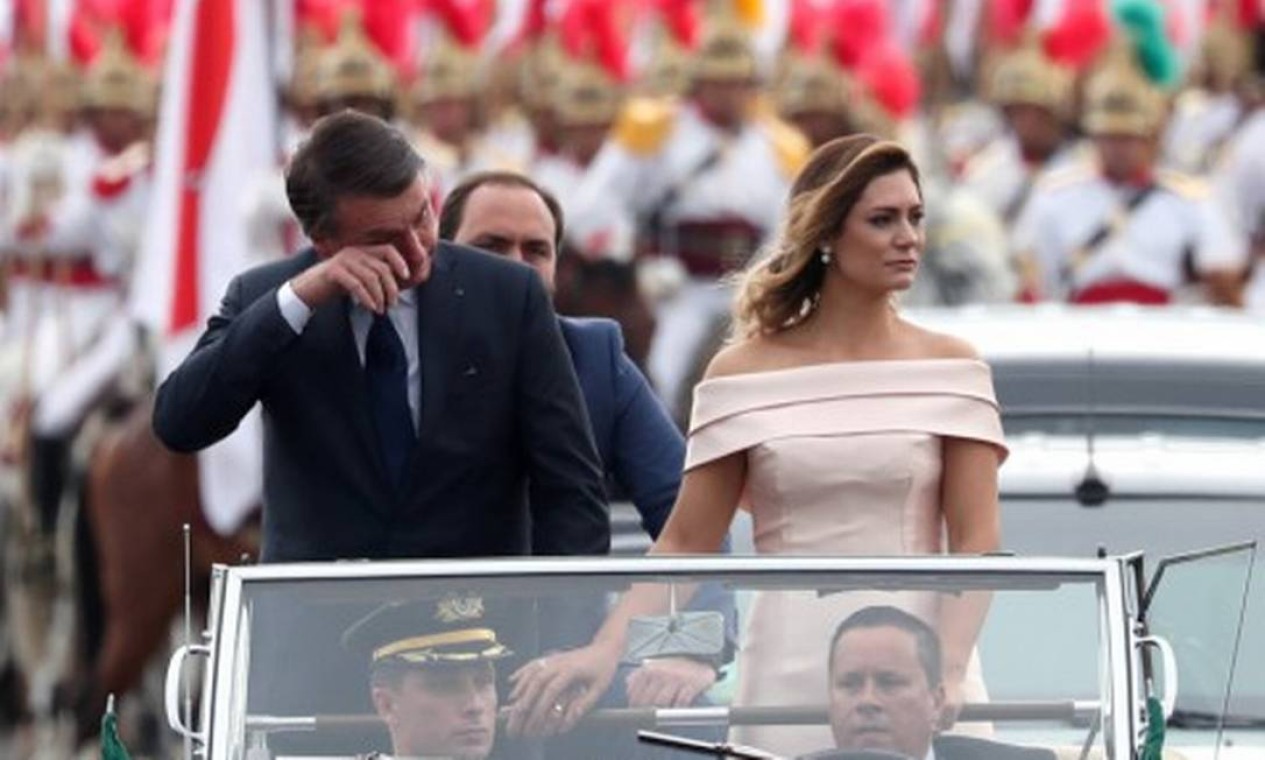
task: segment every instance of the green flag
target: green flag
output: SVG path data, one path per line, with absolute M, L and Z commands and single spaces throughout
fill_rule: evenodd
M 1143 748 L 1139 760 L 1161 760 L 1165 738 L 1165 720 L 1160 700 L 1153 696 L 1149 696 L 1146 702 L 1146 708 L 1148 716 L 1148 721 Z
M 101 747 L 101 760 L 131 760 L 129 753 L 118 736 L 117 716 L 114 709 L 114 695 L 111 694 L 108 699 L 106 710 L 102 717 L 100 737 Z

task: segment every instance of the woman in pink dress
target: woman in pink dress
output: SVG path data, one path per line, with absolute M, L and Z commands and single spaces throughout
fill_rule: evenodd
M 651 552 L 658 554 L 715 552 L 739 507 L 751 510 L 758 553 L 872 555 L 993 552 L 999 548 L 997 472 L 1006 452 L 989 369 L 966 342 L 909 324 L 893 307 L 893 297 L 912 285 L 924 244 L 923 203 L 918 171 L 904 147 L 862 134 L 825 143 L 811 156 L 792 188 L 781 240 L 743 276 L 735 307 L 735 341 L 716 356 L 696 391 L 684 479 L 671 517 Z M 826 650 L 831 629 L 853 609 L 878 600 L 845 595 L 822 597 L 804 591 L 757 594 L 739 644 L 737 704 L 773 705 L 824 702 Z M 660 595 L 648 590 L 627 594 L 588 647 L 533 663 L 516 674 L 510 730 L 551 734 L 570 727 L 603 691 L 623 650 L 628 619 L 661 611 Z M 898 602 L 936 625 L 944 643 L 945 682 L 952 692 L 979 698 L 982 689 L 972 655 L 986 600 L 921 593 L 907 595 Z M 735 740 L 788 756 L 829 747 L 829 729 L 772 727 L 735 732 Z M 694 694 L 679 694 L 677 704 L 689 704 Z

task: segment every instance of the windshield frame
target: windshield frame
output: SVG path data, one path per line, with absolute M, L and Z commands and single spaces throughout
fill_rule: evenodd
M 245 704 L 238 669 L 241 663 L 241 638 L 228 632 L 239 632 L 249 585 L 267 582 L 288 581 L 386 580 L 527 576 L 540 577 L 573 575 L 658 577 L 713 573 L 734 577 L 776 574 L 861 573 L 898 575 L 943 574 L 1017 576 L 1064 575 L 1099 584 L 1100 648 L 1105 686 L 1101 731 L 1108 759 L 1124 760 L 1136 753 L 1136 706 L 1141 704 L 1135 687 L 1134 622 L 1125 587 L 1128 580 L 1124 558 L 1064 558 L 948 555 L 861 558 L 765 556 L 604 557 L 309 563 L 231 567 L 217 566 L 206 634 L 212 653 L 203 687 L 202 718 L 198 725 L 206 742 L 201 755 L 212 760 L 229 760 L 248 738 L 241 720 L 234 718 L 234 704 Z

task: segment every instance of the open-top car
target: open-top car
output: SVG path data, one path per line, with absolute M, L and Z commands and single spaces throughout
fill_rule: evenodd
M 377 752 L 396 756 L 542 758 L 693 757 L 699 752 L 742 757 L 887 758 L 1132 759 L 1159 747 L 1165 721 L 1170 724 L 1164 758 L 1250 758 L 1256 750 L 1222 746 L 1222 715 L 1233 680 L 1247 580 L 1256 547 L 1246 543 L 1144 566 L 1141 555 L 1068 559 L 985 556 L 853 558 L 741 557 L 337 563 L 217 568 L 207 631 L 173 658 L 168 677 L 168 720 L 191 739 L 198 754 L 214 760 L 351 757 Z M 624 631 L 621 662 L 607 694 L 559 734 L 578 692 L 561 692 L 533 707 L 521 692 L 524 673 L 551 668 L 559 653 L 586 644 L 613 604 L 632 592 L 645 603 Z M 721 675 L 690 705 L 629 704 L 627 685 L 632 673 L 674 659 L 712 664 Z M 941 644 L 950 629 L 979 631 L 964 682 L 941 680 Z M 197 710 L 181 699 L 181 673 L 189 655 L 205 655 Z M 702 587 L 731 596 L 737 609 L 737 629 L 719 612 L 688 605 Z M 543 720 L 530 727 L 510 716 L 528 707 L 542 708 Z M 1190 605 L 1190 588 L 1203 590 L 1197 608 Z

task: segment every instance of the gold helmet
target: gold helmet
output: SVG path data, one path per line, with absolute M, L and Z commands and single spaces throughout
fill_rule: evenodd
M 36 118 L 42 100 L 41 95 L 47 97 L 48 93 L 43 82 L 47 65 L 42 58 L 30 54 L 20 53 L 7 66 L 0 77 L 0 124 L 5 134 L 19 131 Z
M 446 33 L 440 33 L 437 37 L 435 43 L 427 53 L 411 92 L 413 102 L 420 104 L 451 98 L 462 99 L 476 97 L 481 91 L 481 79 L 477 74 L 480 68 L 479 58 L 476 51 L 463 45 Z
M 787 116 L 813 111 L 844 115 L 849 115 L 850 90 L 854 87 L 845 72 L 821 54 L 812 55 L 796 52 L 786 54 L 773 94 L 774 103 L 780 115 Z
M 113 28 L 107 34 L 102 49 L 87 71 L 83 87 L 83 106 L 90 109 L 122 109 L 145 115 L 151 115 L 156 107 L 156 84 L 150 74 L 129 51 L 121 29 Z
M 560 126 L 576 126 L 614 123 L 622 105 L 622 87 L 604 68 L 592 63 L 576 61 L 567 64 L 554 87 L 552 109 Z
M 352 98 L 372 98 L 393 101 L 396 83 L 394 71 L 366 35 L 359 14 L 351 9 L 344 11 L 336 43 L 321 54 L 316 70 L 315 87 L 317 100 L 326 102 Z
M 657 29 L 651 45 L 653 53 L 647 66 L 638 78 L 637 89 L 640 94 L 652 97 L 674 97 L 684 95 L 689 88 L 693 58 L 692 52 L 662 26 Z
M 542 111 L 551 109 L 554 101 L 553 93 L 558 83 L 565 56 L 555 35 L 551 31 L 547 31 L 529 49 L 519 70 L 517 86 L 521 103 L 530 110 Z
M 1082 125 L 1086 133 L 1092 136 L 1113 134 L 1152 137 L 1162 130 L 1167 118 L 1168 102 L 1166 95 L 1144 74 L 1135 60 L 1129 43 L 1118 41 L 1109 49 L 1105 61 L 1090 78 L 1086 86 L 1084 112 Z
M 1068 115 L 1072 106 L 1073 86 L 1073 77 L 1070 71 L 1056 64 L 1045 55 L 1035 35 L 1029 35 L 1017 49 L 999 56 L 993 66 L 988 78 L 988 94 L 991 100 L 999 106 L 1016 105 L 1032 105 L 1044 108 L 1057 115 L 1064 116 Z
M 1209 23 L 1201 43 L 1201 61 L 1207 84 L 1214 90 L 1219 92 L 1227 90 L 1252 69 L 1253 61 L 1253 48 L 1251 36 L 1247 32 L 1236 27 L 1223 13 L 1219 13 Z
M 750 34 L 742 22 L 736 0 L 717 0 L 709 5 L 709 16 L 692 68 L 693 80 L 732 81 L 754 81 L 758 78 L 759 68 Z

